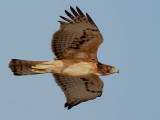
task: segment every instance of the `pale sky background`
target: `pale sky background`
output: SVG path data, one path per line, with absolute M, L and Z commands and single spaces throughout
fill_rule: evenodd
M 0 0 L 0 68 L 0 120 L 81 120 L 160 120 L 160 0 L 78 0 Z M 53 56 L 50 45 L 53 32 L 57 31 L 59 29 L 59 25 L 58 21 L 62 19 L 58 15 L 66 16 L 64 10 L 69 10 L 70 5 L 75 8 L 76 4 L 84 13 L 88 12 L 99 28 L 104 38 L 104 42 L 100 47 L 98 53 L 99 62 L 115 66 L 120 70 L 120 74 L 113 74 L 108 76 L 102 77 L 104 84 L 103 95 L 99 98 L 81 104 L 73 108 L 69 111 L 63 107 L 66 100 L 64 95 L 60 88 L 56 84 L 51 74 L 47 74 L 27 76 L 14 76 L 8 67 L 9 60 L 13 58 L 31 60 L 52 60 Z

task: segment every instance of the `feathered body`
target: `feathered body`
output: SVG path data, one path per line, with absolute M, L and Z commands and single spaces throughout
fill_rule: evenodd
M 95 74 L 93 75 L 101 76 L 106 75 L 102 73 L 112 74 L 108 71 L 114 67 L 110 66 L 110 67 L 106 65 L 102 68 L 102 64 L 100 63 L 95 62 L 91 61 L 87 61 L 83 59 L 66 59 L 50 61 L 30 61 L 26 60 L 12 59 L 9 65 L 9 66 L 16 76 L 17 75 L 29 75 L 36 74 L 49 73 L 53 73 L 70 76 L 81 76 L 90 75 Z M 107 71 L 109 72 L 106 72 Z

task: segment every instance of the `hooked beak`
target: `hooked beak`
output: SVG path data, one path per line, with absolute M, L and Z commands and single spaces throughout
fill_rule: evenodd
M 119 73 L 119 70 L 116 68 L 112 68 L 111 71 L 113 73 Z

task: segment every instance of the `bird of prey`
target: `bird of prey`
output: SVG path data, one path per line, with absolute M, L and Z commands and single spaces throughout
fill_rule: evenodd
M 12 59 L 9 64 L 10 68 L 15 75 L 29 75 L 47 73 L 52 73 L 55 79 L 56 83 L 60 86 L 64 93 L 67 101 L 64 106 L 70 109 L 74 106 L 86 101 L 102 96 L 103 82 L 98 76 L 104 76 L 115 73 L 117 73 L 120 71 L 118 69 L 112 66 L 103 64 L 98 61 L 97 56 L 97 52 L 98 48 L 103 41 L 103 38 L 98 28 L 91 18 L 88 14 L 84 15 L 82 11 L 76 6 L 76 10 L 70 7 L 72 14 L 65 10 L 65 13 L 70 17 L 68 18 L 60 16 L 64 21 L 60 21 L 60 29 L 54 33 L 51 44 L 52 50 L 55 56 L 54 61 L 33 61 L 16 59 Z

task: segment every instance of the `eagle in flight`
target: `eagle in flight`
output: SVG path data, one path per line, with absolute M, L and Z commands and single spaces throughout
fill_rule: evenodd
M 65 18 L 67 17 L 59 16 L 65 21 L 60 21 L 60 29 L 54 33 L 51 44 L 52 50 L 55 56 L 54 61 L 34 61 L 14 59 L 10 60 L 9 66 L 12 71 L 15 75 L 29 75 L 47 73 L 52 73 L 55 79 L 56 83 L 60 86 L 64 93 L 67 101 L 64 106 L 70 109 L 74 106 L 86 101 L 102 96 L 103 82 L 98 76 L 104 76 L 115 73 L 119 73 L 119 70 L 112 66 L 103 64 L 98 61 L 97 56 L 97 52 L 98 48 L 103 41 L 103 38 L 99 30 L 96 25 L 88 14 L 84 15 L 80 9 L 76 6 L 76 10 L 70 7 L 72 14 L 65 10 L 65 12 L 69 17 L 71 19 Z

